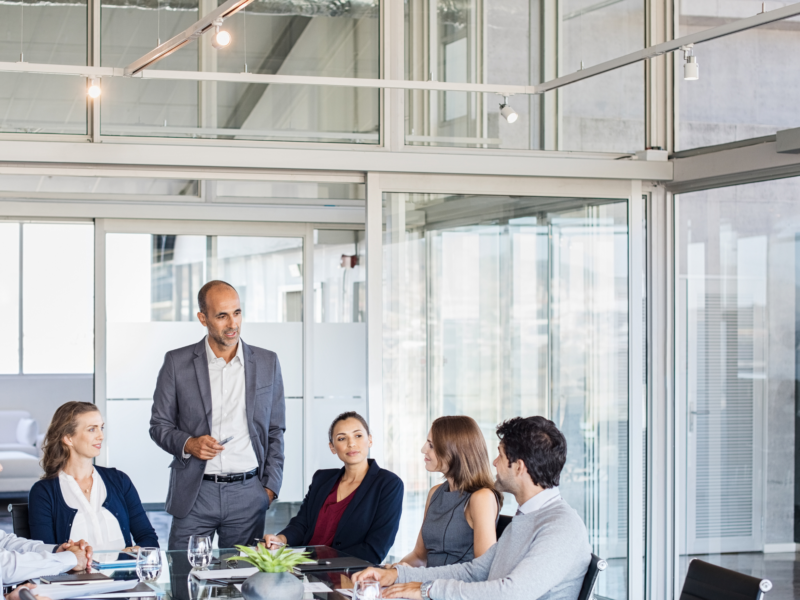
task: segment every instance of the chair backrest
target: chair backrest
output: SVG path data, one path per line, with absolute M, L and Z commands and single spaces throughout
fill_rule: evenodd
M 30 539 L 30 530 L 28 518 L 28 504 L 8 504 L 8 510 L 12 515 L 12 523 L 14 535 L 21 537 Z
M 592 553 L 591 556 L 591 560 L 588 568 L 577 600 L 590 600 L 599 572 L 605 570 L 608 565 L 606 561 Z
M 694 559 L 690 561 L 685 582 L 681 593 L 680 600 L 760 600 L 772 587 L 772 583 L 768 580 L 764 580 L 708 563 L 698 559 Z
M 504 515 L 500 515 L 496 527 L 496 536 L 498 541 L 506 527 L 510 524 L 512 520 L 511 516 Z

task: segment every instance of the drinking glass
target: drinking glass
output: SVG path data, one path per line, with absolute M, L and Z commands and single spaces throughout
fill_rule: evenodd
M 145 547 L 139 549 L 137 556 L 136 571 L 140 581 L 145 582 L 154 582 L 159 578 L 162 568 L 161 554 L 159 548 Z
M 381 597 L 381 591 L 380 582 L 376 581 L 357 581 L 354 586 L 354 598 L 357 600 L 374 600 Z
M 205 568 L 210 564 L 212 557 L 212 544 L 209 536 L 195 535 L 190 536 L 187 552 L 189 561 L 192 566 L 201 569 Z

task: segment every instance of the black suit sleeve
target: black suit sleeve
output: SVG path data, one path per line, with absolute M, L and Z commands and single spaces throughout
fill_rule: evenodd
M 282 483 L 284 458 L 285 407 L 284 388 L 280 364 L 276 355 L 275 357 L 275 369 L 273 378 L 272 395 L 273 399 L 269 427 L 269 435 L 266 454 L 266 463 L 263 473 L 262 486 L 271 490 L 278 496 Z
M 393 476 L 382 487 L 378 503 L 378 509 L 367 534 L 362 542 L 349 547 L 340 548 L 344 552 L 376 564 L 380 564 L 386 556 L 394 542 L 399 526 L 402 510 L 404 487 L 399 477 Z
M 60 544 L 68 540 L 58 540 L 56 532 L 54 505 L 52 495 L 48 494 L 45 483 L 41 482 L 37 482 L 30 490 L 28 500 L 28 519 L 31 539 L 41 541 L 46 544 Z

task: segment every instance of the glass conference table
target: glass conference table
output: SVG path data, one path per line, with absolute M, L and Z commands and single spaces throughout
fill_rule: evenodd
M 191 575 L 193 568 L 189 562 L 186 551 L 162 551 L 162 570 L 158 580 L 149 585 L 159 589 L 164 600 L 193 600 L 234 599 L 243 597 L 241 593 L 235 586 L 235 582 L 241 584 L 241 580 L 226 583 L 200 580 Z M 327 571 L 316 571 L 303 576 L 303 582 L 320 582 L 330 589 L 330 593 L 310 592 L 305 593 L 304 600 L 352 600 L 332 590 L 352 587 L 348 576 L 363 569 L 359 568 Z M 214 549 L 212 563 L 205 571 L 221 569 L 242 568 L 253 568 L 249 563 L 242 561 L 234 561 L 228 562 L 228 558 L 240 555 L 237 549 Z M 316 560 L 350 556 L 325 546 L 310 546 L 305 549 L 310 553 L 309 558 Z M 122 570 L 112 572 L 107 570 L 100 571 L 116 578 L 135 578 L 135 569 L 126 572 Z

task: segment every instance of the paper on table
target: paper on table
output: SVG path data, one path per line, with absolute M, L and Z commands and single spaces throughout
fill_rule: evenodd
M 124 581 L 112 581 L 108 583 L 99 584 L 88 586 L 82 586 L 55 584 L 47 585 L 39 585 L 31 590 L 34 595 L 47 597 L 53 600 L 61 600 L 90 597 L 95 598 L 102 594 L 130 590 L 138 585 L 138 580 L 128 580 Z
M 320 582 L 304 582 L 304 593 L 329 593 L 333 591 L 328 587 L 324 584 Z M 234 584 L 236 589 L 241 592 L 243 584 Z
M 202 580 L 215 579 L 244 579 L 258 572 L 257 567 L 250 567 L 252 568 L 230 569 L 223 569 L 200 571 L 192 571 L 192 575 L 197 578 Z
M 93 594 L 83 598 L 100 599 L 133 598 L 160 596 L 164 595 L 163 591 L 145 582 L 140 582 L 136 587 L 131 590 L 97 595 Z
M 339 593 L 348 597 L 353 597 L 353 590 L 351 589 L 336 589 L 335 591 Z

